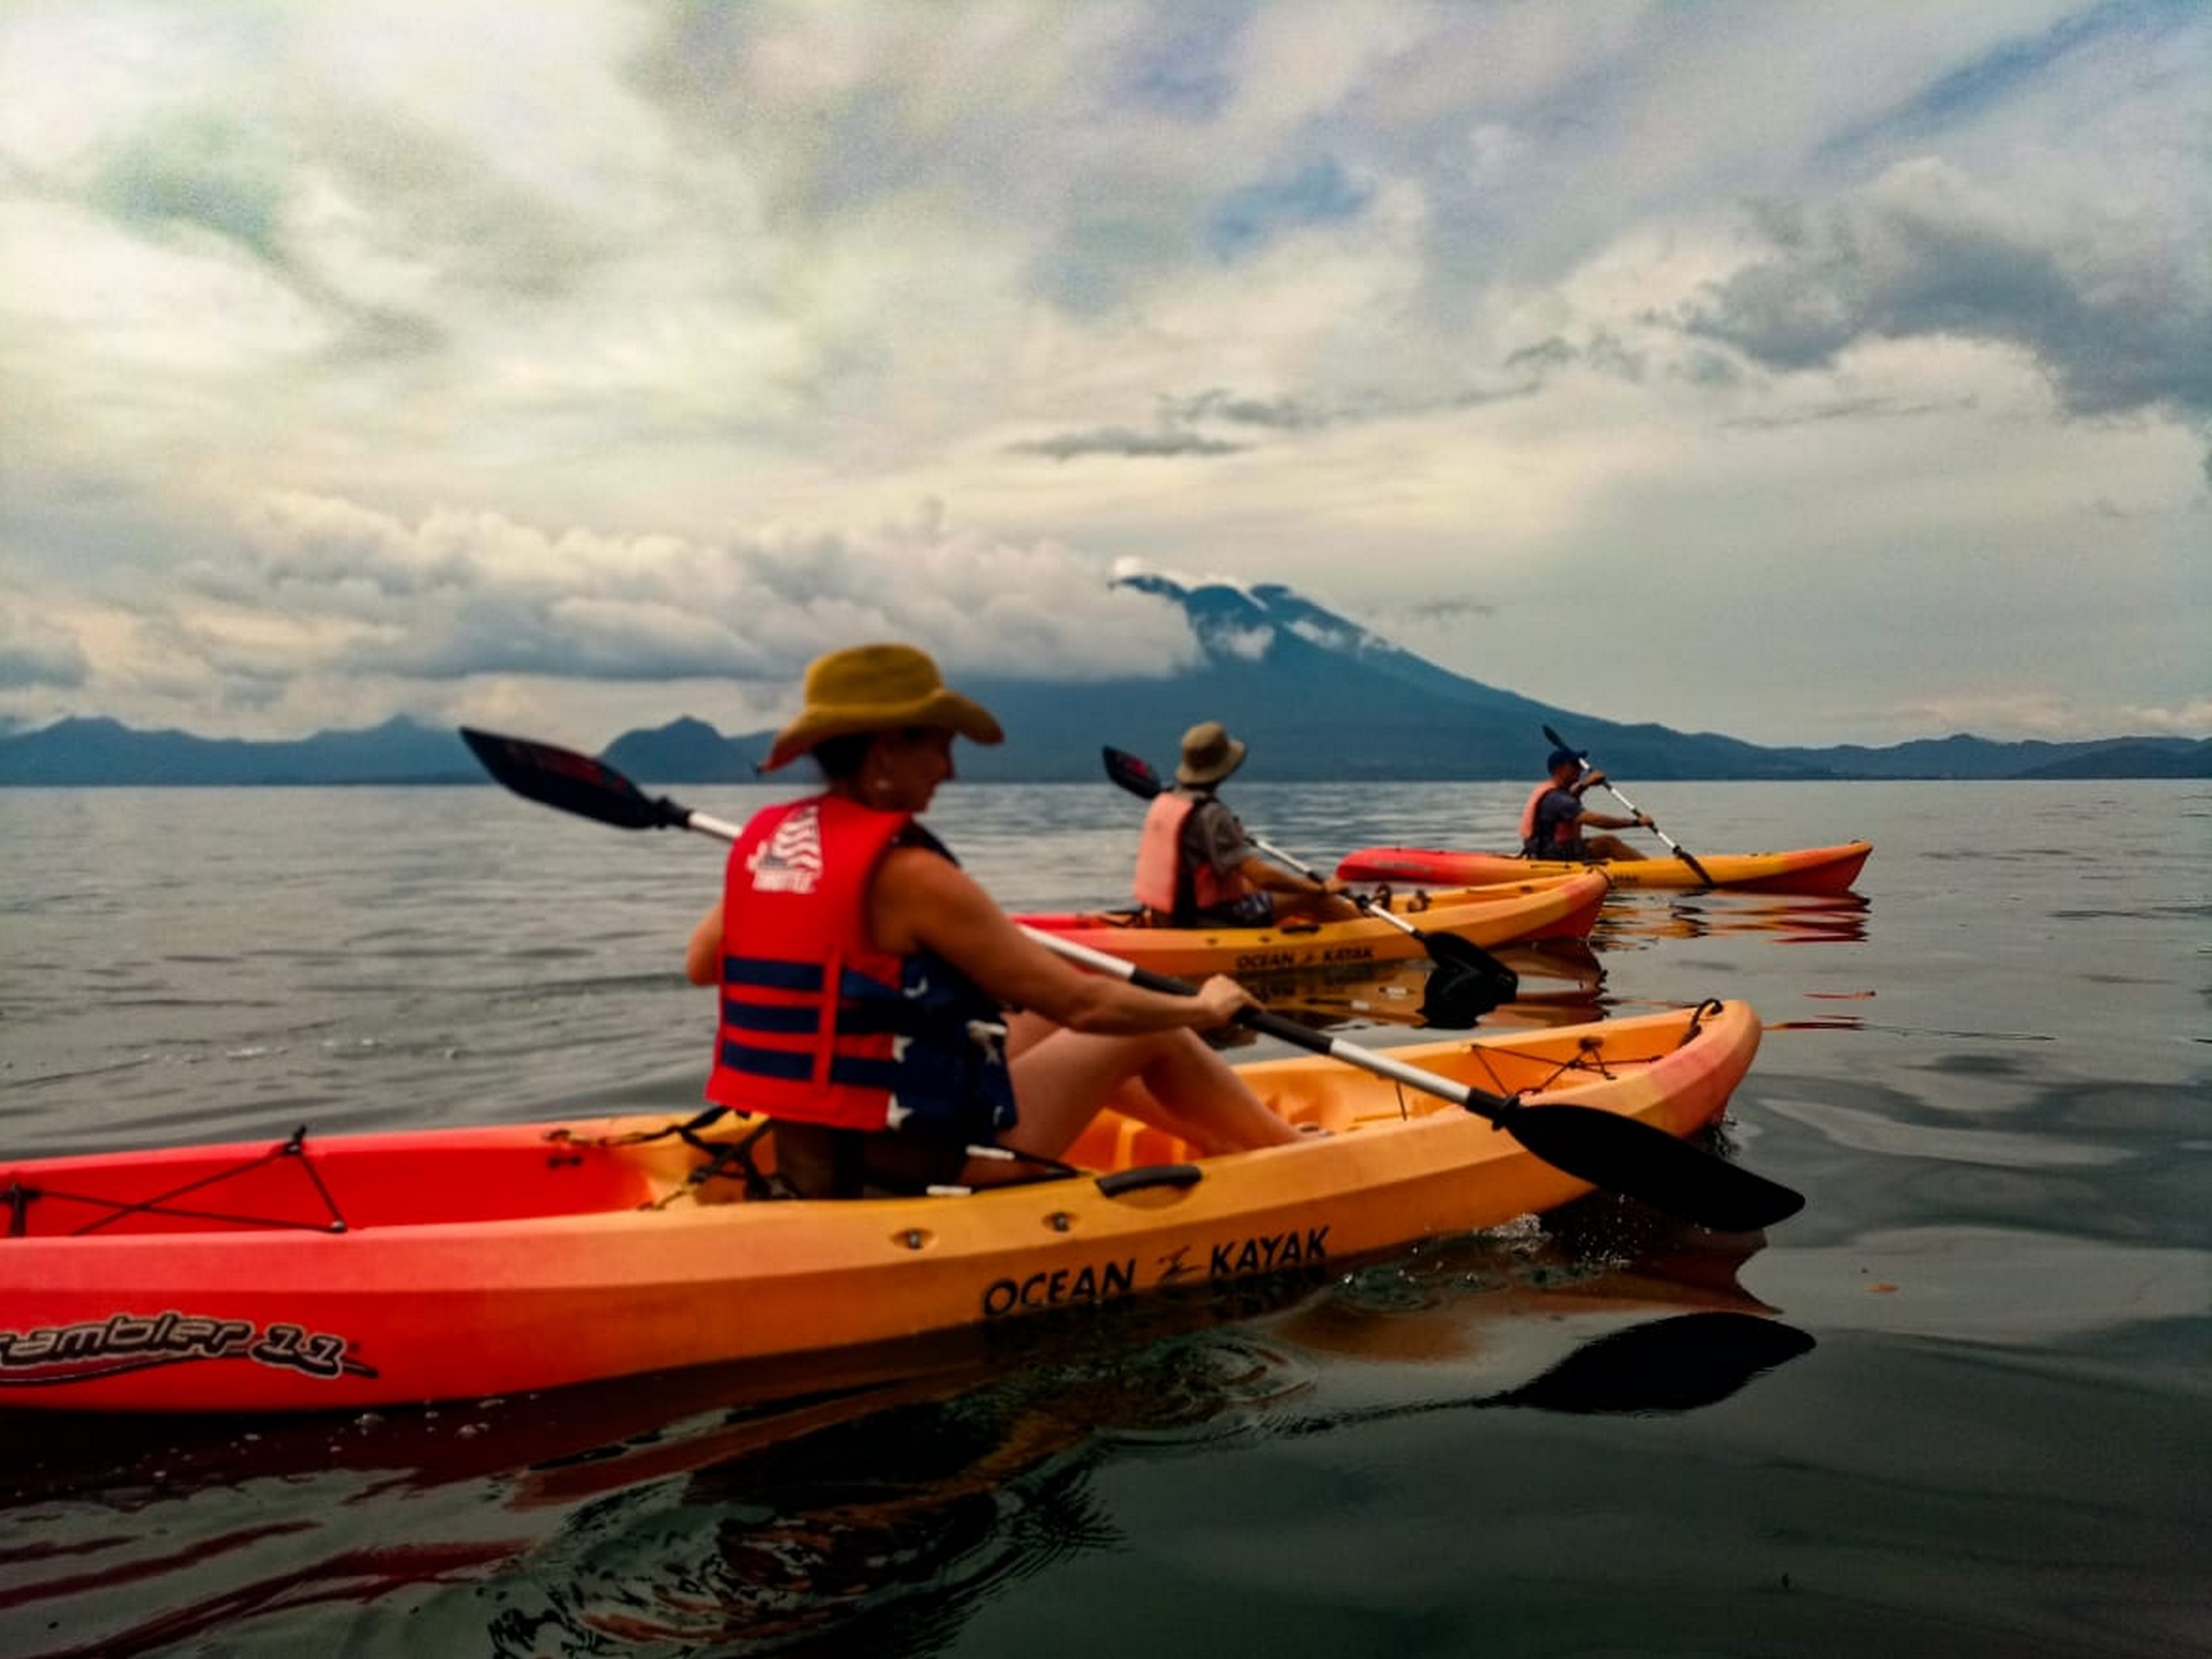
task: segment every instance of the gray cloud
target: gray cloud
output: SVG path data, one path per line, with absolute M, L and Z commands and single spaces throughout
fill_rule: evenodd
M 1880 396 L 1833 400 L 1807 408 L 1768 414 L 1732 417 L 1718 423 L 1723 429 L 1774 430 L 1830 423 L 1908 419 L 1971 410 L 1977 406 L 1975 399 L 1970 397 L 1950 400 L 1910 402 Z
M 2179 227 L 2133 223 L 2046 226 L 2003 213 L 1947 168 L 1919 164 L 1897 170 L 1870 192 L 1819 211 L 1769 208 L 1761 216 L 1772 253 L 1714 286 L 1680 319 L 1691 334 L 1729 344 L 1765 366 L 1787 371 L 1826 367 L 1861 339 L 1951 335 L 2016 345 L 2034 356 L 2073 415 L 2089 416 L 2163 406 L 2196 417 L 2212 413 L 2212 264 Z
M 1240 397 L 1225 389 L 1214 389 L 1183 397 L 1162 397 L 1159 402 L 1162 419 L 1179 425 L 1212 420 L 1229 424 L 1281 430 L 1308 430 L 1327 426 L 1335 417 L 1319 408 L 1289 397 L 1262 398 Z
M 135 131 L 99 162 L 87 199 L 122 222 L 160 234 L 204 232 L 233 242 L 269 264 L 283 264 L 282 227 L 289 177 L 289 164 L 245 124 L 216 112 L 201 111 Z
M 1332 428 L 1356 427 L 1449 410 L 1469 409 L 1531 397 L 1542 389 L 1540 378 L 1498 387 L 1468 387 L 1436 394 L 1370 394 L 1346 399 L 1332 408 L 1295 397 L 1254 397 L 1221 388 L 1181 396 L 1163 395 L 1155 401 L 1160 424 L 1152 429 L 1104 427 L 1009 445 L 1012 453 L 1045 455 L 1058 461 L 1096 454 L 1139 459 L 1218 456 L 1242 453 L 1257 446 L 1207 435 L 1194 429 L 1209 423 L 1269 433 L 1320 431 Z M 1579 352 L 1560 341 L 1514 355 L 1509 367 L 1585 360 L 1625 378 L 1641 378 L 1643 366 L 1608 336 L 1601 336 L 1586 350 Z
M 1036 454 L 1063 461 L 1090 455 L 1116 455 L 1132 458 L 1211 457 L 1237 453 L 1248 447 L 1188 431 L 1172 429 L 1140 430 L 1128 428 L 1104 428 L 1008 445 L 1010 452 Z
M 0 626 L 0 687 L 16 688 L 47 687 L 67 689 L 85 685 L 91 674 L 91 663 L 73 632 L 35 636 L 12 623 Z
M 1611 329 L 1593 329 L 1580 346 L 1557 335 L 1508 353 L 1500 366 L 1508 371 L 1521 371 L 1541 378 L 1580 365 L 1618 379 L 1631 382 L 1643 381 L 1648 370 L 1648 354 L 1630 346 Z M 1485 395 L 1491 400 L 1516 394 L 1516 391 L 1494 391 Z
M 1579 354 L 1575 347 L 1562 337 L 1554 335 L 1535 344 L 1516 349 L 1507 355 L 1502 365 L 1508 369 L 1518 369 L 1541 372 L 1567 366 L 1576 361 Z

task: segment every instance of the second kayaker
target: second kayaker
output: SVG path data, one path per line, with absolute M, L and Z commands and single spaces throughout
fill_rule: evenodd
M 1291 1143 L 1300 1139 L 1197 1034 L 1226 1024 L 1254 1001 L 1234 980 L 1215 976 L 1186 998 L 1073 968 L 1023 934 L 917 819 L 953 772 L 952 740 L 1001 742 L 1000 723 L 978 703 L 944 685 L 935 662 L 912 645 L 877 643 L 829 653 L 807 669 L 802 713 L 776 737 L 762 771 L 812 755 L 825 780 L 822 791 L 755 813 L 730 851 L 722 897 L 700 918 L 686 949 L 686 974 L 695 984 L 720 986 L 721 1007 L 708 1099 L 773 1119 L 777 1170 L 803 1197 L 855 1197 L 1004 1182 L 1035 1170 L 969 1149 L 980 1146 L 1057 1160 L 1100 1110 L 1111 1103 L 1213 1153 Z
M 1183 738 L 1174 787 L 1154 797 L 1143 826 L 1133 889 L 1135 899 L 1161 925 L 1178 926 L 1262 926 L 1351 918 L 1362 913 L 1351 901 L 1340 896 L 1344 884 L 1332 877 L 1319 882 L 1270 861 L 1247 836 L 1240 822 L 1217 796 L 1217 789 L 1243 764 L 1249 747 L 1230 734 L 1219 721 L 1207 721 L 1190 728 Z
M 1625 817 L 1606 815 L 1584 808 L 1581 797 L 1589 788 L 1605 784 L 1605 773 L 1595 769 L 1585 772 L 1585 753 L 1560 747 L 1550 752 L 1545 765 L 1549 777 L 1530 793 L 1522 817 L 1522 855 L 1529 858 L 1592 861 L 1637 858 L 1641 855 L 1613 835 L 1590 835 L 1587 830 L 1652 827 L 1652 820 L 1640 811 Z

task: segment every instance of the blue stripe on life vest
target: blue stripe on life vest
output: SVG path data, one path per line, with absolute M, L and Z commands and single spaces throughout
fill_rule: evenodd
M 723 1025 L 729 1029 L 781 1034 L 805 1034 L 817 1030 L 820 1011 L 817 1003 L 768 1005 L 724 996 L 721 1013 Z M 837 1015 L 837 1028 L 841 1035 L 919 1034 L 927 1022 L 926 1010 L 902 999 L 841 1004 Z
M 775 1005 L 753 1004 L 726 996 L 722 1003 L 721 1020 L 725 1028 L 782 1034 L 799 1034 L 815 1032 L 819 1023 L 818 1006 L 812 1003 Z
M 726 986 L 741 986 L 796 992 L 819 992 L 823 985 L 823 964 L 817 963 L 732 956 L 724 956 L 721 965 L 721 982 Z
M 810 1054 L 789 1051 L 763 1049 L 726 1040 L 721 1046 L 721 1056 L 722 1066 L 734 1071 L 791 1082 L 809 1082 L 814 1074 L 814 1059 Z M 830 1069 L 830 1082 L 849 1086 L 895 1091 L 902 1078 L 902 1066 L 889 1058 L 834 1058 Z

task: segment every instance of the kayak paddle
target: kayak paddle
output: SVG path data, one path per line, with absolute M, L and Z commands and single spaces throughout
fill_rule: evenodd
M 1246 1009 L 1236 1016 L 1237 1022 L 1308 1052 L 1332 1058 L 1454 1103 L 1504 1130 L 1539 1159 L 1599 1188 L 1633 1198 L 1685 1219 L 1719 1231 L 1755 1231 L 1798 1211 L 1804 1201 L 1798 1192 L 1714 1156 L 1652 1125 L 1599 1109 L 1567 1103 L 1522 1104 L 1517 1097 L 1491 1094 L 1262 1009 Z M 1195 987 L 1087 946 L 1036 930 L 1024 930 L 1056 954 L 1147 988 L 1178 995 L 1195 995 Z
M 1456 1103 L 1504 1129 L 1534 1155 L 1574 1177 L 1718 1231 L 1752 1231 L 1785 1218 L 1802 1207 L 1802 1195 L 1635 1119 L 1570 1103 L 1524 1105 L 1516 1097 L 1491 1095 L 1256 1008 L 1240 1012 L 1238 1022 L 1295 1046 L 1354 1065 Z M 520 796 L 571 813 L 624 829 L 680 828 L 734 842 L 740 828 L 662 798 L 647 798 L 626 777 L 602 762 L 557 747 L 463 728 L 461 735 L 493 777 Z M 1054 954 L 1152 989 L 1187 996 L 1193 987 L 1041 930 L 1024 928 L 1026 935 Z
M 1430 959 L 1447 976 L 1424 997 L 1423 1015 L 1432 1024 L 1463 1027 L 1518 994 L 1518 978 L 1510 968 L 1473 942 L 1452 934 L 1432 933 L 1408 922 L 1386 906 L 1355 892 L 1343 895 L 1362 910 L 1421 943 Z M 1146 760 L 1128 752 L 1107 746 L 1102 752 L 1109 778 L 1123 789 L 1148 801 L 1168 788 Z M 1325 880 L 1323 875 L 1246 830 L 1247 837 L 1262 854 L 1318 884 Z M 1465 1016 L 1455 1019 L 1442 1018 L 1443 1008 Z
M 1696 858 L 1676 842 L 1655 823 L 1648 822 L 1648 826 L 1698 877 L 1707 887 L 1718 885 Z M 1624 807 L 1633 813 L 1641 815 L 1641 810 L 1612 785 L 1609 778 L 1603 785 Z M 1556 749 L 1573 750 L 1572 747 L 1548 723 L 1541 728 Z

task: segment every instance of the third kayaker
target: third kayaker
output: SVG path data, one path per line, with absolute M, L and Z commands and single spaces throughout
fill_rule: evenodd
M 1137 901 L 1166 925 L 1254 926 L 1350 918 L 1361 914 L 1334 877 L 1319 883 L 1270 861 L 1248 839 L 1241 823 L 1215 791 L 1245 760 L 1248 745 L 1231 736 L 1219 721 L 1207 721 L 1192 727 L 1183 737 L 1174 788 L 1154 797 L 1143 827 L 1133 890 Z
M 1161 994 L 1071 966 L 1025 935 L 916 819 L 953 773 L 954 735 L 991 745 L 1003 741 L 999 722 L 979 704 L 944 685 L 932 659 L 910 645 L 880 643 L 829 653 L 807 669 L 803 711 L 774 741 L 764 772 L 811 754 L 826 782 L 823 791 L 755 813 L 730 852 L 723 895 L 695 927 L 685 954 L 690 980 L 721 988 L 709 1101 L 774 1118 L 777 1170 L 804 1197 L 849 1197 L 1020 1179 L 1035 1169 L 969 1150 L 978 1144 L 1057 1160 L 1101 1109 L 1113 1104 L 1215 1153 L 1295 1142 L 1299 1132 L 1268 1108 L 1197 1033 L 1227 1023 L 1254 1000 L 1230 978 L 1212 976 L 1192 997 Z
M 1554 749 L 1546 759 L 1548 779 L 1530 793 L 1520 820 L 1523 856 L 1542 859 L 1601 861 L 1639 857 L 1636 850 L 1612 835 L 1588 835 L 1587 830 L 1652 827 L 1650 818 L 1641 811 L 1625 818 L 1585 809 L 1581 797 L 1589 788 L 1605 784 L 1605 773 L 1596 769 L 1584 772 L 1585 753 L 1562 747 Z

